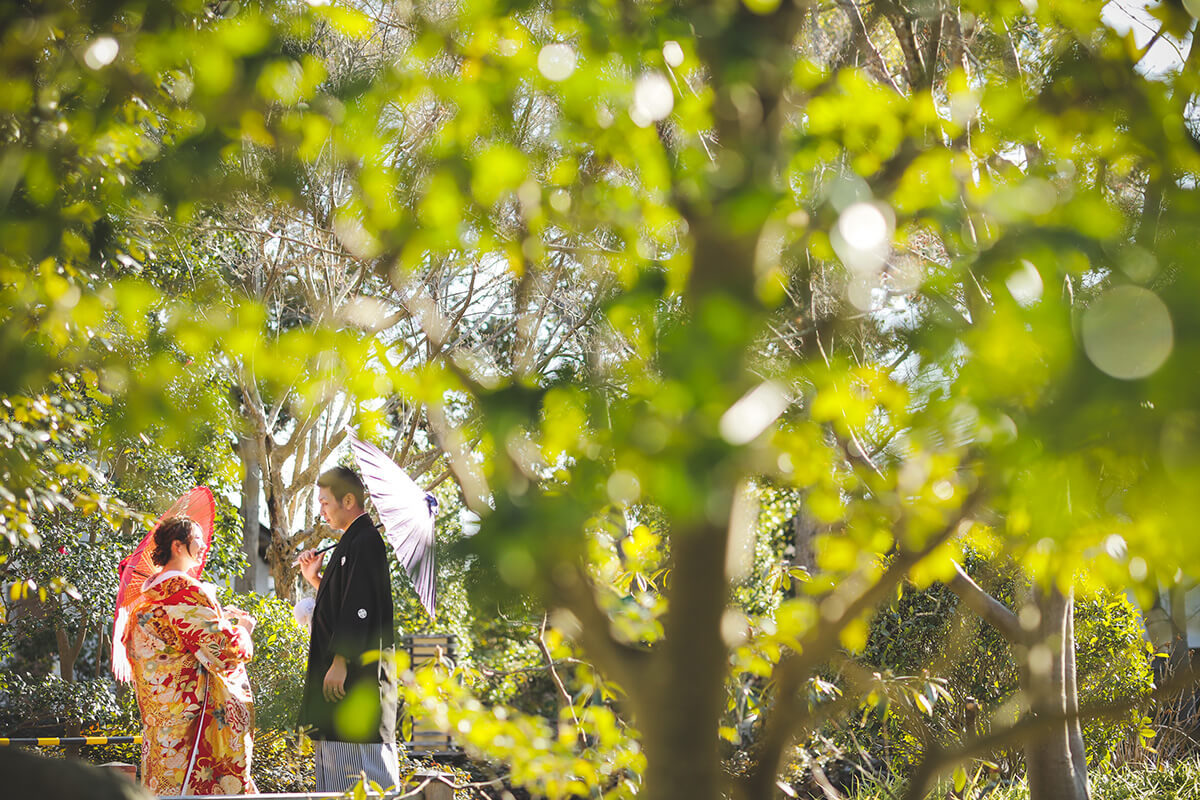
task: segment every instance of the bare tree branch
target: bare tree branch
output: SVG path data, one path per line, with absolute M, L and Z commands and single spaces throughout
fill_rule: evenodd
M 898 94 L 903 95 L 902 89 L 895 83 L 888 66 L 882 55 L 871 39 L 869 28 L 861 13 L 857 0 L 838 0 L 838 4 L 845 12 L 851 23 L 853 42 L 865 59 L 873 65 L 878 76 L 883 81 Z M 873 20 L 878 12 L 872 12 Z

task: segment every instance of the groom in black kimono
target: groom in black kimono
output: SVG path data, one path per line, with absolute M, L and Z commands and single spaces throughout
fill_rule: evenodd
M 317 792 L 344 792 L 354 787 L 362 774 L 385 789 L 398 783 L 398 758 L 395 738 L 397 709 L 392 596 L 386 546 L 364 508 L 365 490 L 356 472 L 339 466 L 322 474 L 318 480 L 318 498 L 322 516 L 332 529 L 344 531 L 322 575 L 318 573 L 323 559 L 311 550 L 300 554 L 301 574 L 317 590 L 300 719 L 314 741 Z

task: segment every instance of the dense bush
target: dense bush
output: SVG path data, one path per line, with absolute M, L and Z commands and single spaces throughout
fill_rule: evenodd
M 117 762 L 139 765 L 141 757 L 141 745 L 135 743 L 121 744 L 87 745 L 79 748 L 79 757 L 96 764 Z M 132 721 L 123 721 L 113 725 L 96 725 L 85 728 L 80 734 L 86 736 L 127 736 L 140 733 L 140 723 L 132 693 L 128 692 L 128 701 L 131 706 Z
M 40 679 L 31 679 L 18 674 L 9 674 L 4 691 L 0 693 L 0 730 L 10 735 L 32 736 L 37 735 L 56 736 L 72 730 L 82 730 L 97 726 L 122 729 L 125 733 L 138 728 L 136 708 L 131 693 L 115 694 L 110 680 L 103 678 L 68 682 L 53 674 Z
M 248 668 L 254 693 L 256 727 L 252 773 L 261 792 L 301 792 L 313 790 L 315 783 L 311 743 L 296 730 L 307 657 L 308 631 L 295 621 L 292 606 L 278 597 L 253 594 L 234 594 L 226 592 L 222 598 L 223 604 L 239 606 L 258 621 L 253 631 L 254 657 Z
M 260 792 L 275 793 L 295 793 L 310 792 L 315 789 L 315 770 L 311 740 L 294 731 L 272 730 L 259 727 L 255 732 L 252 774 Z
M 1145 637 L 1142 615 L 1125 594 L 1105 593 L 1100 595 L 1082 598 L 1076 604 L 1075 637 L 1077 670 L 1081 703 L 1111 703 L 1151 691 L 1155 685 L 1152 670 L 1153 649 Z M 1083 732 L 1090 765 L 1101 766 L 1113 758 L 1115 753 L 1130 737 L 1137 738 L 1144 709 L 1134 708 L 1121 720 L 1095 720 L 1084 723 Z
M 895 604 L 880 610 L 873 621 L 863 661 L 880 670 L 883 677 L 917 690 L 907 695 L 916 702 L 886 704 L 851 725 L 854 743 L 885 764 L 890 774 L 903 774 L 920 759 L 929 737 L 945 744 L 963 737 L 972 717 L 981 728 L 992 714 L 1016 717 L 1017 707 L 1008 704 L 1018 689 L 1016 663 L 1009 645 L 994 629 L 960 606 L 956 596 L 939 583 L 925 590 L 905 589 Z M 1151 651 L 1144 637 L 1141 615 L 1123 593 L 1106 592 L 1078 598 L 1075 607 L 1075 644 L 1080 704 L 1109 702 L 1146 693 L 1152 688 Z M 1140 727 L 1141 712 L 1134 709 L 1122 720 L 1092 721 L 1083 726 L 1090 764 L 1099 766 Z M 994 575 L 987 588 L 1011 607 L 1016 587 L 1012 577 Z M 1020 762 L 1019 752 L 999 758 L 1002 766 Z M 970 699 L 980 707 L 977 716 L 966 711 Z M 923 692 L 928 704 L 919 699 Z
M 279 731 L 295 729 L 302 693 L 309 636 L 308 631 L 294 620 L 292 605 L 274 596 L 224 593 L 221 603 L 241 607 L 258 621 L 253 631 L 254 657 L 248 667 L 255 700 L 255 718 L 258 729 Z

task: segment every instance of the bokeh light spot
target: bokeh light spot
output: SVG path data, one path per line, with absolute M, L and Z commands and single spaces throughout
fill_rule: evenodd
M 1086 310 L 1082 324 L 1082 335 L 1085 352 L 1096 367 L 1107 374 L 1119 379 L 1130 380 L 1143 378 L 1153 373 L 1165 362 L 1173 347 L 1173 327 L 1169 311 L 1160 298 L 1151 291 L 1135 286 L 1119 286 L 1106 292 Z
M 731 406 L 722 416 L 719 423 L 720 433 L 725 440 L 734 445 L 747 444 L 766 430 L 787 408 L 790 403 L 787 393 L 783 386 L 773 381 L 765 381 L 748 392 Z
M 119 52 L 119 44 L 112 36 L 102 36 L 93 41 L 84 53 L 84 61 L 89 68 L 97 70 L 112 63 L 115 59 Z
M 677 41 L 671 40 L 664 43 L 663 48 L 663 54 L 665 62 L 671 67 L 674 68 L 681 66 L 684 60 L 684 54 L 681 46 Z
M 674 94 L 670 83 L 666 77 L 657 72 L 650 72 L 639 78 L 634 87 L 633 105 L 630 114 L 636 123 L 643 127 L 647 124 L 665 119 L 672 112 L 674 101 Z
M 888 223 L 881 211 L 873 203 L 853 203 L 840 216 L 838 222 L 838 231 L 848 246 L 855 249 L 865 251 L 872 250 L 880 246 L 888 235 Z
M 640 482 L 635 474 L 630 471 L 618 469 L 612 474 L 607 482 L 607 491 L 610 498 L 615 504 L 635 503 L 641 496 Z
M 836 253 L 851 273 L 867 279 L 865 283 L 873 288 L 881 284 L 880 274 L 891 249 L 891 237 L 893 226 L 891 208 L 875 202 L 857 201 L 847 206 L 841 213 L 831 235 L 831 242 Z
M 1006 286 L 1016 302 L 1022 306 L 1030 306 L 1038 302 L 1042 298 L 1044 287 L 1042 278 L 1036 267 L 1030 261 L 1022 260 L 1020 266 L 1009 275 L 1005 282 Z
M 567 79 L 575 70 L 577 63 L 577 57 L 575 51 L 568 45 L 562 43 L 548 44 L 540 50 L 537 61 L 538 70 L 547 80 L 558 82 Z

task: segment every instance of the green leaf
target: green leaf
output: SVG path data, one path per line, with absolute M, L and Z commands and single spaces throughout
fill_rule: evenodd
M 743 0 L 747 8 L 755 14 L 764 15 L 768 15 L 775 12 L 780 5 L 780 0 Z
M 316 6 L 312 8 L 312 14 L 328 22 L 332 27 L 348 37 L 354 39 L 362 39 L 370 35 L 374 29 L 374 22 L 362 12 L 350 7 L 332 4 L 324 6 Z

